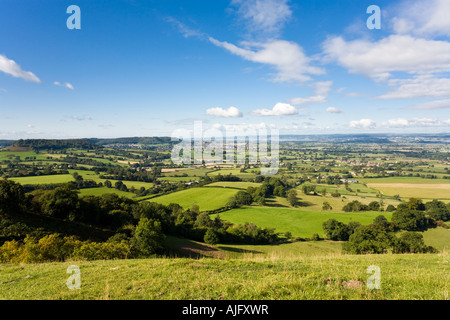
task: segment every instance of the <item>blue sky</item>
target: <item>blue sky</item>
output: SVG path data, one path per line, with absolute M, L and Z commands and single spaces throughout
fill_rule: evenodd
M 450 0 L 413 1 L 249 0 L 179 0 L 155 1 L 149 0 L 69 1 L 55 0 L 29 1 L 1 0 L 0 5 L 0 139 L 147 136 L 170 135 L 177 128 L 193 129 L 195 119 L 203 121 L 204 127 L 277 128 L 284 134 L 306 134 L 380 132 L 409 133 L 416 132 L 431 133 L 450 132 L 450 23 L 447 16 L 450 11 Z M 72 4 L 81 8 L 81 30 L 68 30 L 66 22 L 70 15 L 65 11 Z M 371 4 L 381 8 L 381 29 L 368 30 L 366 20 L 372 15 L 365 12 Z

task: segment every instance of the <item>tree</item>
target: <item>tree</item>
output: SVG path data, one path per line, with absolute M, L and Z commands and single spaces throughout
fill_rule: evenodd
M 68 218 L 72 221 L 76 220 L 76 217 L 78 213 L 79 205 L 78 191 L 73 185 L 69 184 L 65 184 L 59 187 L 58 187 L 53 190 L 46 193 L 40 198 L 40 200 L 42 207 L 42 212 L 47 215 L 57 218 L 63 219 Z
M 373 225 L 364 226 L 358 227 L 355 231 L 349 238 L 348 242 L 343 245 L 343 250 L 346 252 L 356 254 L 378 254 L 387 252 L 388 248 L 392 247 L 393 241 L 393 237 L 383 229 L 378 226 Z
M 322 227 L 325 232 L 327 239 L 337 241 L 347 241 L 350 235 L 350 231 L 347 225 L 334 219 L 330 219 L 328 220 L 322 224 Z
M 144 256 L 148 256 L 152 254 L 160 252 L 163 248 L 163 242 L 165 237 L 162 231 L 160 222 L 155 220 L 146 218 L 145 217 L 140 219 L 135 231 L 134 238 L 134 243 L 139 252 Z
M 26 199 L 25 194 L 23 188 L 20 184 L 10 180 L 0 180 L 0 215 L 11 216 L 20 213 L 24 211 L 26 205 L 25 201 Z
M 380 211 L 380 209 L 381 207 L 379 202 L 377 201 L 373 201 L 369 203 L 368 208 L 371 211 Z
M 327 210 L 331 210 L 333 209 L 331 205 L 326 201 L 324 203 L 323 201 L 322 210 L 326 211 Z
M 208 213 L 204 212 L 201 212 L 197 217 L 196 221 L 194 225 L 196 227 L 212 227 L 213 223 Z
M 390 224 L 386 217 L 383 215 L 379 215 L 374 219 L 373 224 L 379 226 L 385 230 L 387 230 L 390 226 Z
M 425 253 L 429 252 L 432 253 L 437 250 L 430 246 L 426 246 L 423 239 L 423 235 L 419 233 L 415 232 L 403 232 L 399 237 L 394 243 L 393 252 L 396 253 Z
M 287 199 L 290 205 L 292 206 L 296 206 L 298 202 L 298 200 L 297 193 L 295 189 L 290 189 L 287 195 Z
M 204 236 L 204 242 L 211 245 L 215 245 L 215 244 L 219 243 L 219 238 L 217 234 L 213 229 L 209 228 L 206 232 Z
M 392 212 L 396 210 L 395 206 L 394 206 L 391 204 L 389 204 L 386 209 L 387 212 Z
M 391 221 L 397 225 L 401 229 L 408 231 L 425 231 L 428 227 L 428 222 L 423 212 L 415 210 L 407 209 L 403 209 L 399 210 L 397 207 L 397 210 L 393 213 Z

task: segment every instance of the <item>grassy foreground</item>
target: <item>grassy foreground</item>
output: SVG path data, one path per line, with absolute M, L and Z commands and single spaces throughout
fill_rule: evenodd
M 262 257 L 255 257 L 244 259 L 217 259 L 159 258 L 136 260 L 122 260 L 15 265 L 0 265 L 0 299 L 187 299 L 227 299 L 231 300 L 254 299 L 405 299 L 448 299 L 448 284 L 450 279 L 449 264 L 449 254 L 444 252 L 440 254 L 394 255 L 343 255 L 309 256 L 292 258 Z M 81 289 L 68 290 L 66 283 L 69 276 L 66 271 L 69 265 L 78 265 L 81 271 Z M 371 274 L 365 273 L 370 265 L 379 266 L 381 273 L 381 290 L 368 290 L 366 283 Z M 350 287 L 345 284 L 351 280 L 360 281 L 358 286 Z

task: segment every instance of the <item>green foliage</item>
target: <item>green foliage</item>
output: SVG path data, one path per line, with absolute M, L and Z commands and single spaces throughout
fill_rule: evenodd
M 287 198 L 288 201 L 291 206 L 296 206 L 298 202 L 298 200 L 297 193 L 295 189 L 290 189 L 288 193 Z
M 331 205 L 330 206 L 329 202 L 325 201 L 324 203 L 323 201 L 322 210 L 327 211 L 327 210 L 331 210 L 333 209 Z
M 73 221 L 76 217 L 79 206 L 78 191 L 73 185 L 69 184 L 64 184 L 64 185 L 46 193 L 39 199 L 42 205 L 42 210 L 43 214 L 57 218 L 64 219 L 68 218 Z
M 208 244 L 214 245 L 218 243 L 219 243 L 219 237 L 216 232 L 212 229 L 208 229 L 205 234 L 204 237 L 204 242 Z
M 369 206 L 366 205 L 357 200 L 355 200 L 346 204 L 342 209 L 343 211 L 348 212 L 353 212 L 370 211 Z M 379 205 L 379 203 L 377 202 L 374 203 L 378 203 L 378 207 Z
M 140 219 L 135 231 L 134 238 L 134 244 L 138 250 L 143 256 L 148 256 L 160 252 L 163 248 L 164 235 L 161 228 L 161 222 L 157 221 L 143 217 Z
M 395 206 L 391 204 L 389 204 L 386 209 L 387 212 L 392 212 L 396 210 Z
M 372 225 L 362 226 L 357 228 L 354 232 L 349 238 L 348 242 L 343 244 L 343 248 L 344 252 L 355 254 L 377 254 L 386 253 L 389 248 L 393 246 L 393 240 L 392 236 L 383 229 L 378 226 Z
M 399 228 L 403 230 L 410 231 L 425 231 L 428 227 L 428 221 L 425 216 L 425 214 L 421 211 L 414 210 L 410 209 L 400 209 L 396 208 L 398 209 L 393 213 L 391 221 L 393 223 Z
M 393 252 L 396 253 L 434 253 L 438 251 L 430 246 L 426 246 L 423 239 L 423 235 L 419 233 L 415 232 L 405 232 L 400 235 L 398 239 L 395 239 L 393 246 Z
M 26 205 L 25 201 L 26 199 L 25 194 L 23 188 L 19 183 L 15 183 L 14 181 L 2 179 L 0 182 L 0 215 L 13 216 L 23 212 Z
M 347 241 L 350 235 L 350 230 L 348 226 L 343 223 L 338 221 L 334 219 L 330 219 L 323 223 L 322 227 L 325 232 L 327 239 L 337 241 Z

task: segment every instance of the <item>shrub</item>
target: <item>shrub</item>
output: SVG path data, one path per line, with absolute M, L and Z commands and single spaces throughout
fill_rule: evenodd
M 143 255 L 146 256 L 159 252 L 163 249 L 163 242 L 165 237 L 161 229 L 161 222 L 150 219 L 143 217 L 145 218 L 141 218 L 136 228 L 134 236 L 134 243 L 139 252 Z
M 208 229 L 205 234 L 204 237 L 204 242 L 208 244 L 214 245 L 218 243 L 219 243 L 219 238 L 216 232 L 212 229 Z

